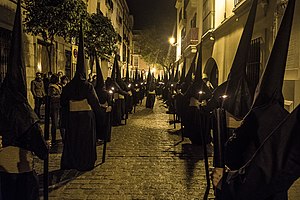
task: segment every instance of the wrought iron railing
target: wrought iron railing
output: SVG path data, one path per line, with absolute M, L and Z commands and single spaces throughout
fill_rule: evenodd
M 198 42 L 198 35 L 199 29 L 197 28 L 191 28 L 186 36 L 182 42 L 182 51 L 184 51 L 188 46 L 192 45 L 196 45 Z

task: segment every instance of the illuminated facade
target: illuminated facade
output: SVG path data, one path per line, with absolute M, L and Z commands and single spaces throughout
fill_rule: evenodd
M 55 40 L 52 54 L 51 69 L 50 69 L 46 47 L 49 43 L 44 42 L 42 38 L 24 34 L 24 43 L 25 63 L 27 71 L 27 83 L 28 91 L 30 91 L 30 84 L 31 80 L 33 80 L 37 71 L 44 73 L 51 71 L 54 73 L 61 71 L 70 78 L 74 75 L 76 62 L 76 52 L 77 46 L 66 42 L 63 38 L 56 37 Z M 124 68 L 127 63 L 127 58 L 131 64 L 132 40 L 133 17 L 129 15 L 129 9 L 125 0 L 83 0 L 87 5 L 87 12 L 92 13 L 101 12 L 111 20 L 114 27 L 118 34 L 118 53 L 120 56 L 120 65 Z M 16 6 L 15 1 L 9 0 L 2 0 L 0 3 L 0 83 L 3 81 L 7 67 L 7 61 L 10 44 L 10 34 L 12 30 Z M 113 63 L 113 58 L 107 58 L 109 59 L 101 61 L 104 78 L 110 75 L 110 70 Z M 31 92 L 28 92 L 29 101 L 33 106 L 33 100 Z
M 199 44 L 202 40 L 203 50 L 202 54 L 203 58 L 203 72 L 207 74 L 213 84 L 217 85 L 223 82 L 227 79 L 245 23 L 247 18 L 252 0 L 177 0 L 176 4 L 177 12 L 177 60 L 182 63 L 184 58 L 186 58 L 188 68 Z M 260 0 L 258 3 L 256 18 L 251 45 L 251 52 L 254 54 L 250 56 L 252 64 L 250 71 L 253 75 L 253 84 L 256 84 L 259 79 L 270 54 L 284 11 L 287 0 L 278 0 L 274 1 Z M 300 13 L 296 11 L 300 9 L 300 3 L 296 2 L 295 12 L 287 64 L 283 89 L 287 109 L 291 110 L 297 106 L 300 102 L 300 47 L 299 42 L 300 36 Z

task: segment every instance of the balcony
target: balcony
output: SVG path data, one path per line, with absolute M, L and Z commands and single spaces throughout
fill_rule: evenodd
M 181 49 L 183 53 L 186 49 L 194 47 L 198 44 L 198 35 L 199 29 L 197 28 L 191 28 L 186 36 L 182 41 L 182 44 Z

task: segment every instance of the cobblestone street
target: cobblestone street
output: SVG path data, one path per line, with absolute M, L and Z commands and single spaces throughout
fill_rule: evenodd
M 80 173 L 72 171 L 59 171 L 60 165 L 61 146 L 51 153 L 49 166 L 50 174 L 50 190 L 49 199 L 76 199 L 80 200 L 87 199 L 121 199 L 175 199 L 202 199 L 206 188 L 206 181 L 202 149 L 191 145 L 188 139 L 181 141 L 181 134 L 178 133 L 179 124 L 175 130 L 173 126 L 169 124 L 169 115 L 165 114 L 166 110 L 160 100 L 157 100 L 153 111 L 142 106 L 137 107 L 136 113 L 130 115 L 126 125 L 117 127 L 113 127 L 112 136 L 112 140 L 107 146 L 107 155 L 105 163 L 101 164 L 103 144 L 97 147 L 98 156 L 97 167 L 90 172 Z M 299 192 L 299 182 L 295 186 L 290 189 L 290 199 L 295 200 L 300 199 Z M 42 172 L 42 162 L 37 160 L 36 168 L 40 175 Z M 209 196 L 213 200 L 213 191 L 211 188 Z M 210 168 L 212 166 L 212 157 L 209 161 Z

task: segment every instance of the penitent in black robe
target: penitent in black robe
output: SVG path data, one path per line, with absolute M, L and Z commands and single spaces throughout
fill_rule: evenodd
M 283 200 L 287 199 L 287 191 L 300 176 L 300 153 L 299 149 L 300 137 L 299 133 L 300 129 L 300 106 L 298 106 L 292 113 L 287 115 L 284 119 L 275 126 L 273 126 L 273 130 L 268 132 L 265 138 L 261 143 L 248 162 L 238 169 L 233 171 L 229 171 L 222 179 L 222 185 L 220 199 L 225 200 L 231 199 L 246 200 L 251 200 L 255 199 L 260 200 Z
M 97 133 L 96 135 L 97 139 L 109 141 L 111 140 L 111 124 L 110 120 L 111 116 L 111 112 L 106 112 L 106 108 L 102 107 L 101 110 L 101 118 L 97 118 L 97 123 L 99 127 L 99 132 L 97 129 Z M 112 102 L 111 98 L 112 98 L 104 87 L 96 87 L 95 90 L 99 99 L 100 104 L 104 104 L 106 103 L 109 105 L 107 106 L 112 106 Z
M 93 169 L 96 159 L 96 129 L 97 129 L 95 117 L 99 117 L 101 110 L 98 98 L 92 84 L 88 83 L 87 81 L 74 78 L 70 83 L 66 85 L 63 92 L 61 96 L 62 116 L 62 121 L 63 125 L 66 130 L 65 137 L 65 141 L 62 155 L 61 164 L 61 169 L 76 169 L 80 171 L 85 171 Z M 73 106 L 70 101 L 75 102 L 83 101 L 88 102 L 87 106 L 91 108 L 87 110 L 86 106 Z

